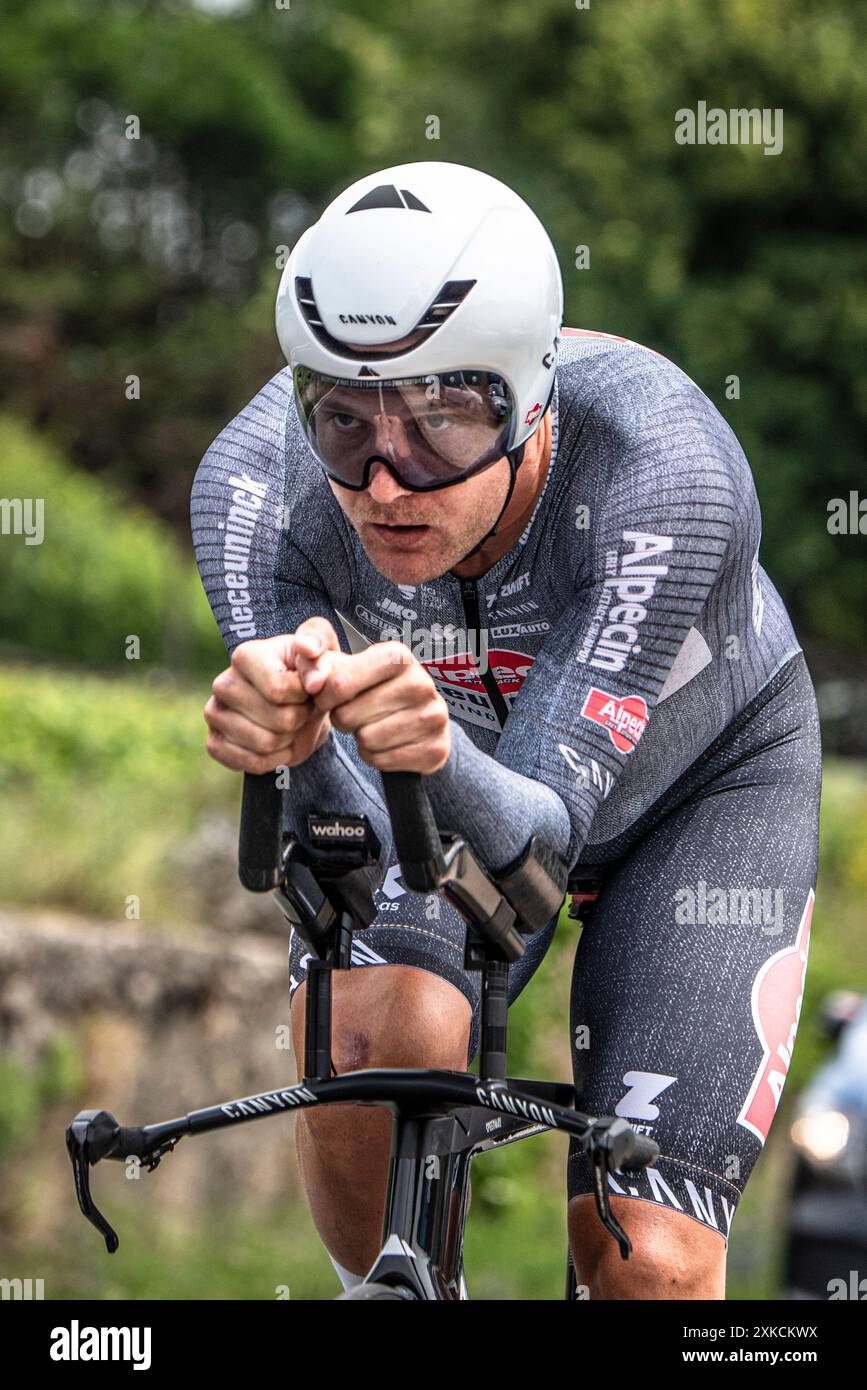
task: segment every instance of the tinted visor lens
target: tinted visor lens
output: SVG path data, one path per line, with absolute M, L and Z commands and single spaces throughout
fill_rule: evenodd
M 360 490 L 368 485 L 373 462 L 382 461 L 407 489 L 423 491 L 458 482 L 498 460 L 509 447 L 515 412 L 511 394 L 501 377 L 493 373 L 465 370 L 421 377 L 365 381 L 332 378 L 300 366 L 294 370 L 295 398 L 299 419 L 311 448 L 330 478 L 349 488 Z

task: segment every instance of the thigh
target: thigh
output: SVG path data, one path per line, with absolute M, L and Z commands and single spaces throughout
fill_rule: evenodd
M 659 1143 L 661 1155 L 651 1170 L 610 1177 L 611 1192 L 665 1206 L 718 1231 L 726 1240 L 741 1193 L 767 1136 L 788 1069 L 804 987 L 817 858 L 817 747 L 798 741 L 744 750 L 640 838 L 603 885 L 591 923 L 583 933 L 575 957 L 570 1019 L 576 1085 L 582 1110 L 624 1117 Z M 568 1175 L 569 1198 L 592 1191 L 588 1164 L 571 1146 Z

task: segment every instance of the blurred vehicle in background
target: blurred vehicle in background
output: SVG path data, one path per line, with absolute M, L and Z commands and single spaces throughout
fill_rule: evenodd
M 847 991 L 835 991 L 822 1002 L 822 1023 L 828 1036 L 839 1044 L 831 1060 L 822 1066 L 801 1093 L 791 1134 L 795 1158 L 784 1272 L 785 1296 L 792 1299 L 867 1298 L 867 996 Z

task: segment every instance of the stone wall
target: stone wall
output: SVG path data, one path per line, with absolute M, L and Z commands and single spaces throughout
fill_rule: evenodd
M 173 935 L 138 923 L 104 924 L 55 912 L 0 909 L 0 1052 L 14 1075 L 35 1076 L 59 1041 L 78 1061 L 79 1080 L 40 1109 L 35 1133 L 22 1114 L 4 1154 L 0 1227 L 15 1242 L 46 1238 L 66 1223 L 74 1198 L 64 1136 L 66 1125 L 81 1108 L 105 1108 L 125 1124 L 148 1124 L 262 1090 L 286 1086 L 296 1080 L 293 1054 L 288 1049 L 287 927 L 285 934 L 233 934 L 197 928 Z M 300 1195 L 292 1118 L 287 1115 L 219 1133 L 185 1138 L 154 1172 L 126 1182 L 122 1165 L 105 1162 L 92 1171 L 96 1200 L 142 1203 L 185 1224 L 209 1209 L 242 1199 L 264 1206 Z

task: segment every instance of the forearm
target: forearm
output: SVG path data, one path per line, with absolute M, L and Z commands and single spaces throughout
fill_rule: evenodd
M 557 793 L 543 783 L 515 771 L 478 749 L 459 724 L 451 720 L 452 743 L 450 757 L 442 769 L 426 778 L 426 785 L 436 821 L 440 828 L 453 830 L 464 836 L 492 873 L 501 870 L 521 853 L 534 833 L 562 858 L 566 859 L 572 831 L 567 808 Z
M 516 772 L 479 750 L 458 724 L 452 721 L 452 747 L 447 765 L 424 779 L 438 828 L 461 833 L 491 872 L 499 871 L 518 857 L 534 833 L 559 855 L 566 859 L 571 831 L 569 815 L 561 798 L 549 786 Z M 291 771 L 287 805 L 287 825 L 308 845 L 306 815 L 310 812 L 336 811 L 367 816 L 383 848 L 377 868 L 380 878 L 394 858 L 393 834 L 377 773 L 356 763 L 333 732 L 318 751 Z

